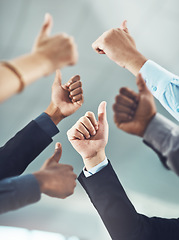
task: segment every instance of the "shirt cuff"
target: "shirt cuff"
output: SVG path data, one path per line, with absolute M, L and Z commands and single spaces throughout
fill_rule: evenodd
M 149 124 L 144 134 L 144 138 L 143 136 L 144 141 L 148 143 L 151 147 L 159 152 L 164 156 L 167 154 L 168 144 L 167 138 L 171 135 L 171 131 L 174 129 L 176 129 L 177 125 L 163 116 L 158 113 L 153 117 L 153 118 Z
M 85 167 L 83 168 L 83 172 L 85 176 L 85 177 L 89 177 L 93 175 L 101 170 L 108 165 L 108 161 L 106 156 L 104 160 L 104 161 L 100 163 L 91 169 L 89 170 L 91 171 L 87 171 Z
M 156 63 L 150 60 L 148 60 L 142 67 L 140 70 L 140 72 L 142 75 L 145 81 L 147 86 L 154 96 L 158 99 L 162 96 L 166 89 L 169 84 L 174 80 L 176 76 L 160 66 Z
M 59 132 L 58 128 L 56 126 L 49 116 L 45 113 L 43 112 L 42 114 L 38 116 L 35 120 L 36 122 L 39 126 L 46 134 L 52 138 L 54 136 Z

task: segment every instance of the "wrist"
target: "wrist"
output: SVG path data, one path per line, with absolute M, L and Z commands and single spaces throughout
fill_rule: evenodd
M 105 153 L 105 149 L 103 149 L 99 151 L 94 154 L 93 156 L 89 157 L 85 157 L 83 158 L 84 164 L 87 170 L 88 171 L 102 162 L 103 162 L 106 156 Z
M 36 61 L 41 69 L 43 76 L 44 78 L 44 76 L 48 76 L 49 74 L 53 72 L 52 68 L 51 64 L 52 66 L 52 64 L 49 58 L 44 54 L 40 52 L 36 51 L 32 53 L 31 53 L 35 61 L 35 63 Z
M 47 61 L 44 56 L 37 52 L 34 52 L 27 54 L 15 59 L 11 61 L 14 66 L 20 71 L 25 81 L 25 85 L 28 85 L 34 81 L 38 79 L 47 75 L 49 71 Z
M 37 181 L 39 185 L 40 191 L 42 193 L 46 192 L 45 191 L 44 180 L 43 173 L 42 175 L 41 171 L 40 171 L 33 173 L 33 174 Z
M 147 129 L 147 128 L 152 120 L 156 115 L 157 112 L 156 112 L 149 118 L 147 118 L 149 119 L 145 121 L 143 125 L 145 127 L 143 127 L 141 132 L 140 132 L 139 136 L 143 138 L 145 133 Z
M 31 53 L 32 59 L 34 59 L 34 61 L 38 64 L 38 68 L 39 66 L 43 75 L 41 76 L 45 77 L 43 76 L 47 76 L 52 73 L 53 73 L 56 68 L 54 68 L 54 65 L 52 61 L 47 55 L 40 51 L 35 51 Z
M 134 51 L 131 51 L 130 58 L 128 61 L 125 66 L 126 68 L 127 69 L 133 74 L 136 76 L 137 76 L 140 70 L 145 63 L 148 59 L 144 57 L 141 53 L 136 50 L 132 50 Z
M 63 120 L 64 117 L 61 112 L 59 108 L 53 104 L 53 102 L 50 103 L 50 104 L 45 111 L 45 112 L 51 119 L 54 123 L 56 125 L 62 120 Z

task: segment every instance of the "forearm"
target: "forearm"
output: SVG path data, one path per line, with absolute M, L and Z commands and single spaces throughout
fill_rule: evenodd
M 13 176 L 20 175 L 33 160 L 52 142 L 52 138 L 41 128 L 39 126 L 35 121 L 31 121 L 25 128 L 20 131 L 12 138 L 2 147 L 0 149 L 0 179 Z
M 90 198 L 93 204 L 101 217 L 110 235 L 113 240 L 124 239 L 131 239 L 131 237 L 135 232 L 137 235 L 135 239 L 137 239 L 138 234 L 137 229 L 141 228 L 138 224 L 139 216 L 127 196 L 114 171 L 110 163 L 99 172 L 95 174 L 90 177 L 86 178 L 82 172 L 78 179 L 86 191 Z
M 40 200 L 41 194 L 40 190 L 39 185 L 36 179 L 33 175 L 29 174 L 30 175 L 20 176 L 21 177 L 8 178 L 0 181 L 0 213 L 3 213 L 20 208 L 25 206 L 36 202 Z
M 9 61 L 21 74 L 23 78 L 24 83 L 25 87 L 34 81 L 46 75 L 48 71 L 49 65 L 48 61 L 41 55 L 36 53 L 32 53 L 20 57 L 13 60 Z M 0 65 L 0 77 L 1 75 L 0 82 L 1 87 L 0 90 L 0 102 L 1 102 L 7 99 L 13 95 L 18 92 L 20 85 L 19 77 L 12 71 L 6 66 Z
M 179 229 L 178 227 L 179 223 L 179 219 L 169 219 L 154 217 L 150 218 L 144 215 L 137 213 L 135 209 L 126 194 L 110 163 L 100 171 L 93 175 L 89 177 L 85 177 L 83 173 L 81 173 L 78 179 L 81 184 L 89 196 L 89 197 L 104 223 L 110 235 L 113 240 L 125 239 L 130 240 L 151 240 L 151 239 L 155 240 L 164 238 L 168 240 L 171 239 L 177 240 L 179 236 Z
M 32 53 L 25 55 L 11 61 L 13 65 L 20 69 L 25 80 L 25 85 L 27 85 L 40 78 L 41 77 L 46 76 L 49 71 L 48 72 L 49 64 L 49 60 L 39 53 Z
M 178 98 L 179 92 L 179 77 L 172 73 L 168 71 L 156 63 L 150 60 L 148 60 L 143 66 L 140 70 L 141 73 L 146 82 L 146 84 L 148 88 L 151 92 L 160 102 L 167 110 L 171 115 L 179 121 L 179 102 Z

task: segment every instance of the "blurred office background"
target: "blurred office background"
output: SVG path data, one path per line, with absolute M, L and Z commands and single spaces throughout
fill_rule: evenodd
M 75 151 L 67 140 L 66 132 L 87 110 L 97 112 L 98 105 L 103 100 L 108 101 L 107 109 L 110 131 L 106 154 L 111 161 L 128 195 L 138 211 L 149 216 L 174 217 L 179 217 L 179 178 L 173 173 L 164 169 L 155 153 L 142 143 L 142 139 L 127 134 L 117 129 L 113 121 L 112 105 L 120 87 L 127 86 L 136 90 L 135 80 L 134 76 L 111 61 L 105 56 L 96 54 L 91 47 L 92 42 L 105 31 L 114 27 L 119 27 L 124 18 L 128 20 L 128 27 L 137 44 L 137 48 L 148 58 L 152 59 L 172 72 L 179 74 L 179 46 L 178 42 L 179 36 L 179 0 L 124 0 L 15 0 L 0 0 L 0 59 L 11 59 L 30 51 L 34 40 L 42 25 L 45 13 L 48 12 L 53 16 L 54 22 L 52 33 L 65 32 L 74 37 L 77 43 L 80 57 L 77 66 L 68 67 L 62 70 L 63 82 L 67 81 L 72 75 L 80 74 L 83 84 L 85 101 L 83 106 L 73 115 L 59 124 L 60 133 L 54 138 L 54 142 L 28 167 L 25 173 L 30 173 L 38 170 L 46 159 L 53 154 L 55 142 L 60 141 L 63 147 L 63 152 L 61 162 L 73 165 L 75 171 L 78 175 L 83 167 L 82 159 Z M 75 236 L 82 240 L 110 240 L 109 236 L 99 217 L 79 183 L 78 184 L 74 195 L 64 200 L 54 199 L 43 195 L 40 202 L 15 211 L 0 215 L 0 225 L 25 228 L 31 230 L 38 230 L 59 233 L 67 237 Z M 36 82 L 24 90 L 21 94 L 17 95 L 0 105 L 0 142 L 1 146 L 26 124 L 44 111 L 50 102 L 51 90 L 54 74 Z M 158 111 L 175 122 L 172 118 L 156 100 Z M 17 239 L 16 233 L 12 239 Z

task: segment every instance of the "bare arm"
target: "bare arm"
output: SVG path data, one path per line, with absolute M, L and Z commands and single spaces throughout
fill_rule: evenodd
M 52 17 L 48 13 L 45 17 L 45 21 L 35 42 L 31 53 L 19 57 L 10 61 L 9 62 L 19 71 L 23 78 L 24 83 L 25 87 L 41 77 L 46 76 L 52 73 L 57 69 L 69 65 L 75 64 L 77 60 L 78 56 L 77 50 L 73 38 L 65 34 L 58 34 L 54 36 L 49 36 L 53 23 Z M 0 101 L 1 102 L 7 99 L 13 95 L 18 92 L 20 85 L 19 77 L 12 71 L 6 66 L 0 65 Z

